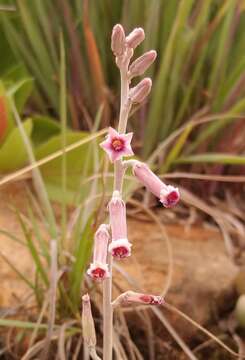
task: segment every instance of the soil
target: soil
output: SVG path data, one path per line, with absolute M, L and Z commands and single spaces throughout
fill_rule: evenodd
M 234 279 L 238 270 L 226 254 L 223 240 L 217 228 L 209 229 L 203 226 L 186 227 L 178 225 L 166 225 L 165 227 L 170 240 L 173 253 L 173 274 L 169 290 L 166 296 L 166 300 L 187 314 L 202 325 L 217 324 L 220 318 L 232 309 L 235 300 Z M 133 245 L 132 257 L 117 264 L 115 271 L 115 296 L 118 291 L 134 290 L 138 287 L 149 293 L 158 295 L 163 292 L 167 279 L 169 261 L 166 243 L 162 234 L 156 224 L 149 222 L 130 218 L 128 222 L 129 226 L 129 238 Z M 0 230 L 4 229 L 21 238 L 22 233 L 12 206 L 23 208 L 27 203 L 25 190 L 21 184 L 16 184 L 6 188 L 0 194 Z M 2 312 L 18 303 L 26 297 L 27 287 L 1 257 L 0 259 L 0 278 L 1 284 L 0 305 Z M 26 248 L 10 239 L 4 235 L 0 233 L 1 252 L 19 269 L 29 277 L 33 272 L 33 267 L 30 257 Z M 186 357 L 176 348 L 161 326 L 156 327 L 155 343 L 160 355 L 156 354 L 156 359 L 185 359 Z M 197 344 L 199 340 L 196 329 L 178 316 L 169 313 L 163 310 L 173 327 L 185 341 L 193 343 L 194 338 Z M 132 324 L 131 333 L 136 336 L 140 334 L 140 330 L 135 328 L 132 316 L 128 322 Z M 129 274 L 127 280 L 120 273 L 118 266 Z M 207 359 L 227 359 L 231 357 L 223 357 L 222 352 L 219 358 L 208 355 Z M 139 346 L 144 346 L 139 340 L 135 339 Z M 164 334 L 166 341 L 161 342 Z M 208 338 L 201 338 L 205 341 Z M 128 282 L 133 282 L 132 286 Z

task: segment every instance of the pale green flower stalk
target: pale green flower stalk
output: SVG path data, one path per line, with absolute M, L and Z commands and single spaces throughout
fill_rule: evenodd
M 113 310 L 118 306 L 127 306 L 132 304 L 155 305 L 160 305 L 164 302 L 161 296 L 137 293 L 132 291 L 128 291 L 122 294 L 112 302 L 112 271 L 113 259 L 122 260 L 131 255 L 132 244 L 128 241 L 126 214 L 126 205 L 123 200 L 122 195 L 123 178 L 127 168 L 131 167 L 136 178 L 150 191 L 159 198 L 164 207 L 171 207 L 179 201 L 179 191 L 172 186 L 164 184 L 146 165 L 135 160 L 123 161 L 123 158 L 134 155 L 131 145 L 133 133 L 126 133 L 129 113 L 133 104 L 140 104 L 145 101 L 151 90 L 152 82 L 150 78 L 143 78 L 136 86 L 129 88 L 132 78 L 142 75 L 155 60 L 156 54 L 155 50 L 150 50 L 131 63 L 135 48 L 145 39 L 144 29 L 136 28 L 126 37 L 123 27 L 118 24 L 113 27 L 111 42 L 111 47 L 115 57 L 115 61 L 120 71 L 121 83 L 121 99 L 118 129 L 109 128 L 108 137 L 99 145 L 104 149 L 114 166 L 114 187 L 112 197 L 108 204 L 110 224 L 101 224 L 95 235 L 93 262 L 91 263 L 87 273 L 93 280 L 103 282 L 103 360 L 112 360 L 113 344 Z M 84 339 L 89 349 L 95 351 L 96 341 L 91 312 L 88 317 L 87 294 L 83 299 L 86 315 L 83 321 L 84 325 Z

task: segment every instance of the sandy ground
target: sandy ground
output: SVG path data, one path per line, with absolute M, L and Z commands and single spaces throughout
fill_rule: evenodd
M 180 308 L 202 324 L 208 323 L 214 306 L 225 307 L 229 305 L 229 300 L 232 295 L 232 286 L 237 270 L 227 256 L 222 238 L 216 229 L 206 229 L 201 227 L 186 229 L 182 226 L 174 225 L 167 225 L 166 230 L 169 237 L 173 254 L 173 274 L 169 290 L 166 299 Z M 169 259 L 165 239 L 156 224 L 129 219 L 129 234 L 130 240 L 133 244 L 133 256 L 127 260 L 118 263 L 114 272 L 117 286 L 122 290 L 134 289 L 138 286 L 150 293 L 161 294 L 165 288 L 169 266 Z M 21 230 L 13 210 L 13 205 L 23 209 L 27 203 L 25 191 L 20 183 L 16 185 L 2 189 L 0 193 L 0 229 L 9 231 L 18 237 L 23 238 Z M 1 283 L 0 304 L 2 309 L 18 304 L 27 294 L 27 287 L 17 276 L 4 260 L 0 257 L 0 279 Z M 20 270 L 29 278 L 33 277 L 34 267 L 26 248 L 10 239 L 4 235 L 0 233 L 1 252 Z M 120 269 L 128 273 L 127 277 L 128 281 L 120 273 Z M 184 325 L 176 320 L 176 327 Z M 132 286 L 128 282 L 133 282 Z

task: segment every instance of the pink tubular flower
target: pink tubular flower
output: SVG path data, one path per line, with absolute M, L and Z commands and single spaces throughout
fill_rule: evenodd
M 109 157 L 112 163 L 124 156 L 129 156 L 134 155 L 133 151 L 130 144 L 132 139 L 133 133 L 124 134 L 120 134 L 114 129 L 110 127 L 109 129 L 109 133 L 107 136 L 106 140 L 101 143 L 100 146 L 105 150 Z
M 110 236 L 108 231 L 107 229 L 107 225 L 103 224 L 102 223 L 98 229 L 95 234 L 94 240 L 94 244 L 93 261 L 90 265 L 89 269 L 87 270 L 87 274 L 95 280 L 102 280 L 109 277 L 110 275 L 108 270 L 108 266 L 106 262 L 107 258 L 107 254 L 108 244 Z
M 126 210 L 125 204 L 123 200 L 122 200 L 118 191 L 115 191 L 111 200 L 109 203 L 109 207 L 110 221 L 112 236 L 112 241 L 109 246 L 109 250 L 114 258 L 121 259 L 127 257 L 131 255 L 131 246 L 132 246 L 129 242 L 127 238 Z
M 126 291 L 126 292 L 118 296 L 118 297 L 112 304 L 114 308 L 120 305 L 125 305 L 134 303 L 138 304 L 155 305 L 161 305 L 165 302 L 162 296 L 158 296 L 149 294 L 138 293 L 133 291 Z
M 177 204 L 180 198 L 179 190 L 171 185 L 167 185 L 160 180 L 150 169 L 146 164 L 137 161 L 133 167 L 133 173 L 144 186 L 152 193 L 159 198 L 164 207 L 169 208 Z

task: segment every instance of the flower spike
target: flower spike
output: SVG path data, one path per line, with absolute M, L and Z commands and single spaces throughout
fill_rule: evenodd
M 95 280 L 103 280 L 106 278 L 110 277 L 110 274 L 108 268 L 108 264 L 106 263 L 107 257 L 108 244 L 110 236 L 108 231 L 107 229 L 107 225 L 103 224 L 102 223 L 98 229 L 95 234 L 94 241 L 94 246 L 93 261 L 90 265 L 89 269 L 87 270 L 87 274 L 92 278 Z
M 109 204 L 110 221 L 112 236 L 112 241 L 109 246 L 109 250 L 114 258 L 121 259 L 127 257 L 131 255 L 131 246 L 132 246 L 129 242 L 127 238 L 126 210 L 125 204 L 120 195 L 118 191 L 114 191 L 113 196 Z
M 179 190 L 171 185 L 167 185 L 160 180 L 150 169 L 147 165 L 141 162 L 136 161 L 133 166 L 133 173 L 144 186 L 152 193 L 159 198 L 164 207 L 168 208 L 172 207 L 177 204 L 180 198 Z
M 112 162 L 116 162 L 115 161 L 120 159 L 124 156 L 129 156 L 134 155 L 133 151 L 131 147 L 131 142 L 133 135 L 133 133 L 123 134 L 119 134 L 116 130 L 111 127 L 109 129 L 109 133 L 107 136 L 106 140 L 101 143 L 100 146 L 105 150 L 109 157 L 111 161 Z

